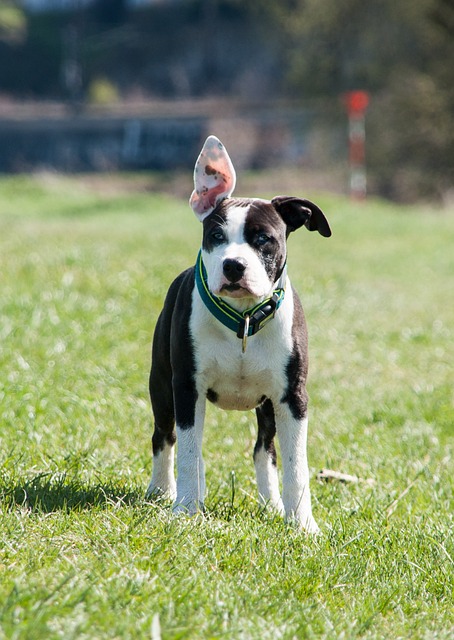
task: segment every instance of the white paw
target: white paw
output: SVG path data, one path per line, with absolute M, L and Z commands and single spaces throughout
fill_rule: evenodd
M 285 518 L 287 522 L 294 525 L 306 533 L 310 535 L 316 535 L 320 533 L 320 530 L 314 518 L 310 515 L 296 515 L 293 513 L 289 516 L 288 514 Z
M 259 500 L 262 505 L 267 509 L 276 514 L 280 516 L 285 516 L 285 511 L 283 503 L 280 497 L 277 499 L 270 499 L 266 500 L 263 496 L 259 495 Z
M 302 529 L 307 533 L 311 535 L 316 535 L 320 534 L 320 529 L 315 520 L 311 515 L 310 517 L 303 521 L 301 524 Z
M 173 506 L 172 511 L 174 515 L 185 515 L 191 517 L 197 514 L 203 514 L 205 510 L 204 505 L 202 502 L 195 500 L 183 500 L 181 501 L 176 501 Z
M 161 499 L 174 501 L 176 497 L 176 486 L 161 487 L 156 485 L 151 481 L 146 491 L 145 498 L 148 500 Z

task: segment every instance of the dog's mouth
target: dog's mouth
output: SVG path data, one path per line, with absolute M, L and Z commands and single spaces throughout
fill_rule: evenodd
M 221 287 L 221 291 L 225 290 L 230 292 L 237 291 L 245 288 L 241 287 L 238 283 L 228 283 L 230 284 L 225 284 Z
M 236 298 L 251 297 L 251 291 L 237 283 L 226 283 L 221 286 L 220 295 L 223 295 Z

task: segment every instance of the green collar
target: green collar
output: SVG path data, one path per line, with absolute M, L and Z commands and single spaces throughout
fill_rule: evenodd
M 242 312 L 237 311 L 220 297 L 213 294 L 208 287 L 206 270 L 202 258 L 202 252 L 199 251 L 195 268 L 195 279 L 200 296 L 208 309 L 222 324 L 236 333 L 237 337 L 243 340 L 243 353 L 246 346 L 246 339 L 259 331 L 268 321 L 272 319 L 284 299 L 286 275 L 286 265 L 278 282 L 271 296 L 257 305 Z

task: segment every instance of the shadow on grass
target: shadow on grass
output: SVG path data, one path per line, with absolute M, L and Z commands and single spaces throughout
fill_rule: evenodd
M 143 503 L 144 493 L 120 483 L 100 483 L 96 484 L 84 483 L 75 479 L 69 479 L 66 474 L 58 473 L 42 473 L 30 480 L 24 481 L 5 483 L 0 480 L 0 507 L 4 509 L 10 509 L 18 506 L 36 512 L 49 513 L 59 511 L 69 512 L 87 510 L 97 508 L 105 508 L 119 504 L 128 506 Z

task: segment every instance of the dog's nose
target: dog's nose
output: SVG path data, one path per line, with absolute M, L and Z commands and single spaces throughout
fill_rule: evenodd
M 240 258 L 234 259 L 225 259 L 223 263 L 223 272 L 225 276 L 230 282 L 234 283 L 239 281 L 242 277 L 247 266 L 247 260 Z

